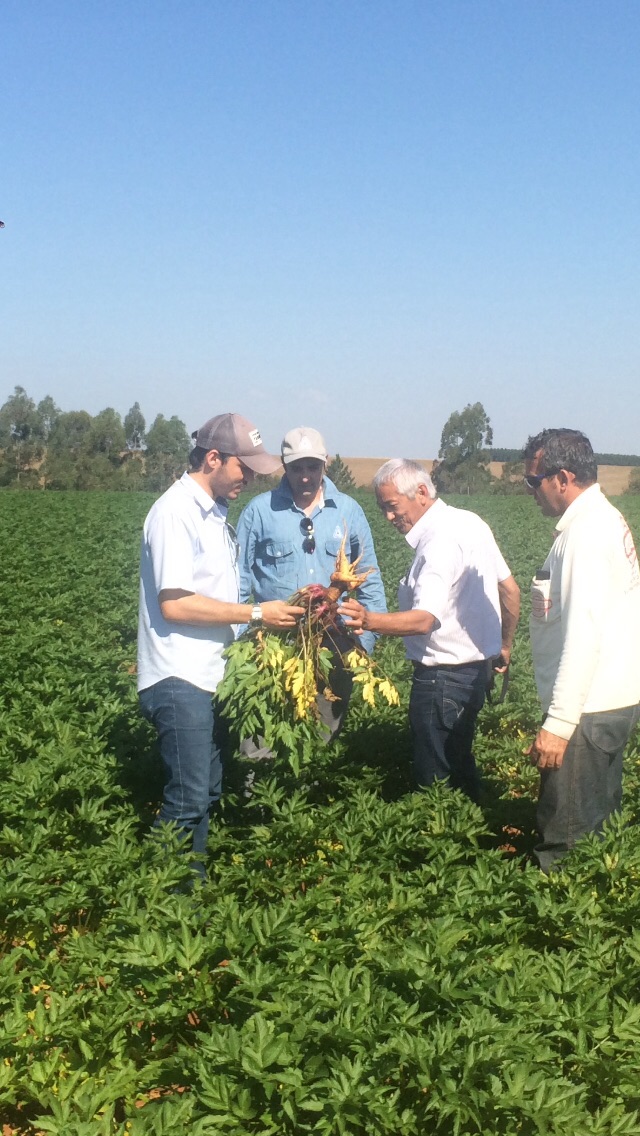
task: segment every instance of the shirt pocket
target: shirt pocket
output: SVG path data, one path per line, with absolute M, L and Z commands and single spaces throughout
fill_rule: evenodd
M 550 573 L 545 569 L 541 569 L 534 577 L 531 584 L 531 613 L 532 619 L 539 623 L 554 623 L 560 616 L 559 606 L 553 599 Z
M 324 542 L 324 549 L 328 559 L 334 564 L 342 543 L 341 538 L 339 539 L 334 537 Z M 348 557 L 349 553 L 347 553 Z
M 292 542 L 269 539 L 258 544 L 256 550 L 256 559 L 265 571 L 277 574 L 281 573 L 285 574 L 293 570 L 294 564 L 294 546 Z

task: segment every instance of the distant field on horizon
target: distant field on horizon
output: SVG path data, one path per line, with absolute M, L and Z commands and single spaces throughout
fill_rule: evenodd
M 621 494 L 628 488 L 630 472 L 637 467 L 627 466 L 600 465 L 598 469 L 599 482 L 604 492 L 613 496 Z M 353 458 L 340 456 L 349 467 L 354 477 L 357 486 L 362 487 L 370 486 L 374 475 L 379 467 L 388 459 L 384 457 L 376 458 Z M 491 462 L 490 467 L 492 474 L 498 478 L 502 475 L 503 462 Z M 417 459 L 429 473 L 434 465 L 433 459 Z

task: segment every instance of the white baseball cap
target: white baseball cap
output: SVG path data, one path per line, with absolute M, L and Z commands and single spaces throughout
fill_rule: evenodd
M 304 458 L 311 458 L 326 462 L 328 456 L 325 442 L 321 434 L 313 428 L 302 426 L 290 430 L 285 436 L 282 442 L 281 449 L 282 460 L 285 465 Z

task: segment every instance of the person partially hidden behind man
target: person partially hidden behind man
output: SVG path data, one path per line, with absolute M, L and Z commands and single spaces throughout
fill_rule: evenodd
M 253 498 L 241 513 L 237 528 L 240 551 L 240 598 L 248 602 L 251 596 L 257 603 L 289 597 L 305 585 L 315 583 L 328 586 L 340 546 L 346 534 L 346 550 L 351 563 L 361 557 L 360 568 L 375 568 L 357 591 L 358 598 L 374 612 L 386 612 L 386 602 L 370 529 L 362 508 L 354 499 L 339 491 L 326 474 L 327 451 L 323 436 L 313 428 L 302 426 L 290 430 L 283 439 L 281 452 L 284 474 L 278 487 Z M 329 741 L 335 737 L 343 724 L 352 688 L 351 675 L 342 665 L 340 652 L 350 649 L 353 641 L 345 634 L 342 638 L 332 633 L 332 641 L 325 644 L 334 652 L 329 684 L 335 700 L 319 695 L 318 710 Z M 247 756 L 267 756 L 269 751 L 248 741 L 240 747 Z M 361 645 L 367 652 L 372 649 L 377 636 L 369 633 L 362 636 Z
M 258 473 L 272 473 L 279 465 L 278 459 L 265 451 L 258 429 L 240 415 L 228 413 L 211 418 L 193 435 L 196 445 L 190 456 L 190 468 L 153 506 L 144 523 L 141 554 L 138 648 L 138 687 L 141 712 L 157 729 L 165 777 L 163 800 L 157 821 L 173 823 L 185 837 L 185 844 L 197 854 L 196 871 L 204 877 L 203 860 L 211 811 L 221 794 L 222 768 L 220 753 L 214 738 L 212 695 L 224 672 L 223 650 L 235 637 L 235 625 L 258 619 L 268 628 L 281 629 L 292 627 L 305 610 L 275 599 L 254 610 L 251 604 L 240 602 L 235 534 L 227 522 L 227 502 L 236 498 Z
M 604 821 L 621 805 L 623 751 L 639 716 L 640 684 L 640 576 L 635 546 L 625 518 L 608 502 L 597 483 L 597 465 L 589 439 L 577 429 L 546 429 L 529 439 L 524 450 L 526 487 L 545 516 L 558 518 L 551 550 L 532 581 L 530 629 L 535 677 L 545 719 L 529 751 L 541 775 L 537 815 L 540 840 L 535 851 L 540 867 L 547 872 L 587 833 L 601 831 Z
M 419 463 L 399 458 L 386 462 L 375 475 L 374 484 L 378 504 L 387 520 L 404 536 L 414 552 L 414 560 L 406 576 L 400 582 L 398 594 L 399 612 L 376 614 L 354 600 L 346 600 L 339 609 L 347 625 L 357 631 L 402 636 L 414 671 L 409 707 L 415 778 L 421 787 L 442 779 L 477 801 L 479 786 L 472 746 L 477 716 L 482 706 L 491 669 L 503 671 L 509 663 L 514 634 L 519 615 L 520 590 L 500 552 L 489 526 L 471 511 L 454 508 L 437 499 L 432 480 Z

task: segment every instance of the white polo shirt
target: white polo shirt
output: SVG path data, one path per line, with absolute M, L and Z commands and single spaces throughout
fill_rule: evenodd
M 161 612 L 158 595 L 164 589 L 178 589 L 237 604 L 239 593 L 237 553 L 233 534 L 226 524 L 227 509 L 225 504 L 213 500 L 187 472 L 154 503 L 145 521 L 141 549 L 140 594 L 138 635 L 138 691 L 169 677 L 181 678 L 206 691 L 214 691 L 224 672 L 223 650 L 235 637 L 235 625 L 199 626 L 166 621 Z
M 406 540 L 416 553 L 409 572 L 400 582 L 398 593 L 400 611 L 415 609 L 431 613 L 437 621 L 430 633 L 404 636 L 407 658 L 428 666 L 457 665 L 484 660 L 500 654 L 502 639 L 502 630 L 498 583 L 512 575 L 488 525 L 474 513 L 449 506 L 438 498 L 406 535 Z

